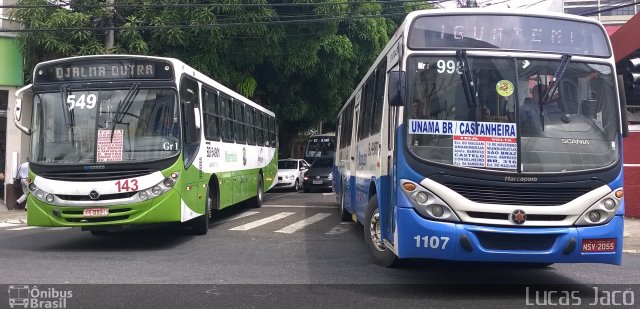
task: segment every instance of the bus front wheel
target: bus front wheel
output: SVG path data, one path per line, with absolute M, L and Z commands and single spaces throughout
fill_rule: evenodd
M 346 190 L 343 190 L 340 201 L 341 207 L 341 220 L 344 221 L 350 221 L 352 220 L 352 216 L 351 213 L 348 212 L 345 207 L 345 200 Z
M 192 230 L 195 235 L 206 235 L 208 231 L 209 226 L 209 222 L 211 218 L 213 204 L 210 190 L 208 188 L 207 193 L 205 209 L 205 213 L 202 215 L 193 219 L 192 226 Z
M 375 263 L 387 267 L 392 267 L 398 265 L 398 259 L 394 252 L 387 248 L 382 241 L 381 230 L 381 223 L 377 199 L 375 193 L 370 199 L 367 206 L 364 227 L 364 239 L 371 254 L 374 259 Z

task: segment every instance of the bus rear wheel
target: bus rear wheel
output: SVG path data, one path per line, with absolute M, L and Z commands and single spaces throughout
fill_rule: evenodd
M 368 248 L 376 264 L 387 267 L 395 267 L 398 263 L 398 259 L 394 252 L 388 249 L 382 241 L 381 230 L 381 223 L 377 199 L 375 193 L 370 199 L 367 206 L 364 227 L 364 238 Z

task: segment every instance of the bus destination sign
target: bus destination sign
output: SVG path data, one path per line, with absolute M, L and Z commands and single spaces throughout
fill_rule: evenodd
M 80 60 L 69 62 L 59 63 L 38 67 L 35 72 L 35 82 L 41 83 L 104 80 L 116 80 L 120 79 L 129 80 L 139 80 L 160 79 L 165 80 L 173 78 L 172 69 L 169 63 L 145 60 L 102 59 L 104 60 Z
M 409 38 L 409 48 L 416 49 L 493 49 L 516 50 L 543 52 L 564 53 L 603 57 L 607 57 L 611 55 L 607 42 L 606 35 L 600 27 L 593 23 L 571 20 L 530 16 L 504 15 L 488 15 L 430 16 L 418 17 L 411 28 Z

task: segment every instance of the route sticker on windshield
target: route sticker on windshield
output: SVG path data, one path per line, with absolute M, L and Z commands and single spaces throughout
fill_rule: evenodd
M 453 137 L 453 164 L 459 166 L 486 168 L 509 169 L 517 169 L 517 132 L 515 123 L 482 122 L 468 121 L 435 120 L 417 119 L 409 119 L 409 134 L 416 135 L 422 134 L 433 135 L 448 135 Z
M 122 161 L 124 130 L 107 130 L 98 130 L 97 151 L 97 162 L 113 162 Z
M 497 82 L 496 86 L 496 90 L 499 95 L 504 97 L 508 97 L 512 95 L 514 91 L 514 87 L 513 83 L 508 80 L 501 80 Z

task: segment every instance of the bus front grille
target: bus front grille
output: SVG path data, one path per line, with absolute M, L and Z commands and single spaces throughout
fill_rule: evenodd
M 126 192 L 124 193 L 108 194 L 100 195 L 97 199 L 93 199 L 88 196 L 90 195 L 65 195 L 57 194 L 56 196 L 62 200 L 69 201 L 92 201 L 107 200 L 122 199 L 129 198 L 139 192 Z
M 567 203 L 592 190 L 591 188 L 563 188 L 559 185 L 552 188 L 527 188 L 523 186 L 503 187 L 483 186 L 477 183 L 469 184 L 457 184 L 447 183 L 446 186 L 459 194 L 472 201 L 480 203 L 516 205 L 535 206 L 546 206 L 561 205 Z
M 468 211 L 466 212 L 470 217 L 484 219 L 505 220 L 509 220 L 511 213 L 496 213 L 484 212 Z M 527 221 L 562 221 L 566 219 L 567 215 L 557 215 L 535 214 L 527 214 Z

